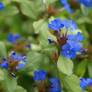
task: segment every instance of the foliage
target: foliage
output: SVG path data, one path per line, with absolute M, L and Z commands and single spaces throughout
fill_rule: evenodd
M 86 3 L 86 0 L 33 0 L 0 0 L 0 92 L 59 92 L 82 92 L 83 90 L 80 85 L 81 79 L 82 78 L 92 78 L 92 29 L 92 3 L 91 1 Z M 34 72 L 38 70 L 43 70 L 47 72 L 46 79 L 46 80 L 42 82 L 42 80 L 34 80 Z M 92 82 L 91 85 L 86 85 L 89 87 L 85 88 L 85 92 L 92 92 Z M 51 78 L 56 79 L 54 84 L 53 83 L 51 84 Z M 13 54 L 12 51 L 17 52 L 16 56 L 15 58 L 15 53 Z M 50 85 L 55 85 L 52 87 L 52 91 L 51 90 Z M 8 64 L 8 68 L 6 70 L 6 64 Z M 59 89 L 60 87 L 60 91 L 53 91 Z M 19 34 L 19 37 L 16 36 L 16 34 Z M 6 61 L 1 61 L 6 59 L 8 60 Z M 12 34 L 12 36 L 8 35 Z M 61 39 L 60 35 L 62 35 Z M 73 49 L 70 48 L 72 47 Z M 38 75 L 41 77 L 39 74 Z M 57 84 L 56 86 L 55 83 Z

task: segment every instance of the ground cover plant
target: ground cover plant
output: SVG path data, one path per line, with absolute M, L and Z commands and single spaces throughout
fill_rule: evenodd
M 92 0 L 0 0 L 0 92 L 92 92 L 92 35 Z

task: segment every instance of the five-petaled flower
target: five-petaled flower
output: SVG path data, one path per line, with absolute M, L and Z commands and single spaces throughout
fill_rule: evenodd
M 37 81 L 41 81 L 46 79 L 47 72 L 43 70 L 38 70 L 34 72 L 34 80 Z
M 17 41 L 18 40 L 22 37 L 18 34 L 9 33 L 7 39 L 8 41 L 12 43 L 16 43 Z
M 50 81 L 50 86 L 51 84 L 50 88 L 50 92 L 61 92 L 62 91 L 61 86 L 60 80 L 57 78 L 51 78 Z

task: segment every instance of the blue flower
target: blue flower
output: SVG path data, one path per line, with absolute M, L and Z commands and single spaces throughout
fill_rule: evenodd
M 67 43 L 72 47 L 70 48 L 75 48 L 73 49 L 77 52 L 76 53 L 81 51 L 81 50 L 83 47 L 82 43 L 78 42 L 71 41 L 67 41 Z
M 69 2 L 66 0 L 60 0 L 61 3 L 65 5 L 66 4 Z
M 69 21 L 70 27 L 72 30 L 73 31 L 77 29 L 78 28 L 76 23 L 74 22 L 76 21 L 70 20 Z
M 51 78 L 50 81 L 51 86 L 50 87 L 50 92 L 61 92 L 62 91 L 61 86 L 60 80 L 57 78 Z
M 83 37 L 82 33 L 78 32 L 76 36 L 77 41 L 83 41 L 84 39 L 84 35 Z
M 78 2 L 79 2 L 85 6 L 88 7 L 92 7 L 92 0 L 78 0 Z
M 81 52 L 79 51 L 81 50 L 83 46 L 81 42 L 81 40 L 82 42 L 84 38 L 83 35 L 79 32 L 78 31 L 77 35 L 73 35 L 73 34 L 68 35 L 68 38 L 67 43 L 70 44 L 71 48 L 74 48 L 77 52 Z
M 69 29 L 73 31 L 74 31 L 78 28 L 76 23 L 72 20 L 63 20 L 62 22 L 67 30 Z
M 92 86 L 92 79 L 90 78 L 81 78 L 80 81 L 81 79 L 80 85 L 83 90 L 85 90 L 87 87 Z
M 46 78 L 47 72 L 43 70 L 38 70 L 34 72 L 34 80 L 39 81 L 47 79 Z
M 26 64 L 25 60 L 26 62 L 26 56 L 21 55 L 16 53 L 17 52 L 12 51 L 10 54 L 10 61 L 11 59 L 12 63 L 14 62 L 18 62 L 17 66 L 14 67 L 18 70 L 19 70 L 24 68 Z
M 74 13 L 74 12 L 73 8 L 72 10 L 69 4 L 65 4 L 64 6 L 66 10 L 70 13 Z
M 18 54 L 14 51 L 13 50 L 10 54 L 10 58 L 15 61 L 26 61 L 26 56 L 21 56 L 23 55 Z
M 80 42 L 84 40 L 84 35 L 83 37 L 82 33 L 78 32 L 77 35 L 72 34 L 68 35 L 68 40 L 77 41 L 78 42 L 79 41 Z
M 70 44 L 65 44 L 62 48 L 61 53 L 62 55 L 68 58 L 72 58 L 72 59 L 76 57 L 76 52 L 74 48 L 71 48 Z
M 0 10 L 1 10 L 5 7 L 3 3 L 1 1 L 0 3 Z
M 8 41 L 12 43 L 16 43 L 17 40 L 21 38 L 21 37 L 19 34 L 15 34 L 9 33 L 7 39 Z
M 7 59 L 3 58 L 2 63 L 0 65 L 2 68 L 8 69 L 9 65 Z
M 60 0 L 62 4 L 63 4 L 65 9 L 70 13 L 74 13 L 74 11 L 75 10 L 71 9 L 70 5 L 67 0 Z
M 62 24 L 62 20 L 59 18 L 57 18 L 55 19 L 52 21 L 50 21 L 52 22 L 48 24 L 48 27 L 52 30 L 56 31 L 60 31 L 62 27 L 63 29 L 64 25 Z
M 49 28 L 55 31 L 59 31 L 64 27 L 68 30 L 69 29 L 73 31 L 77 29 L 78 28 L 76 23 L 72 20 L 62 20 L 58 18 L 52 21 L 51 22 L 48 26 Z
M 1 67 L 6 69 L 10 68 L 10 69 L 14 68 L 15 70 L 19 70 L 24 68 L 26 64 L 25 60 L 26 62 L 26 56 L 19 55 L 13 51 L 10 55 L 9 60 L 8 60 L 5 58 L 4 57 L 0 65 Z M 13 68 L 12 66 L 13 64 Z
M 72 34 L 68 35 L 67 38 L 67 43 L 61 47 L 61 54 L 66 57 L 69 58 L 75 58 L 78 52 L 79 53 L 80 53 L 83 47 L 82 43 L 80 42 L 83 41 L 84 38 L 80 32 L 79 31 L 76 35 Z

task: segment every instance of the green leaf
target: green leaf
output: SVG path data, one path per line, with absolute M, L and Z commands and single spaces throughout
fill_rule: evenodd
M 3 71 L 0 69 L 0 81 L 4 80 L 4 76 L 5 76 Z
M 4 79 L 2 80 L 0 80 L 0 90 L 4 90 L 1 92 L 12 92 L 16 89 L 17 83 L 16 79 L 11 77 L 8 73 L 7 71 L 3 70 L 4 75 Z
M 58 52 L 56 47 L 52 45 L 49 44 L 49 45 L 46 46 L 48 47 L 42 48 L 42 52 L 50 56 L 54 55 L 53 54 L 53 53 Z
M 91 60 L 88 64 L 88 72 L 90 77 L 92 78 L 92 64 Z
M 46 22 L 47 21 L 42 19 L 38 21 L 33 23 L 33 26 L 35 30 L 35 33 L 39 33 L 40 37 L 39 38 L 40 44 L 46 46 L 48 43 L 48 37 L 49 33 L 48 28 L 48 23 Z
M 27 1 L 22 3 L 21 4 L 21 10 L 23 14 L 31 18 L 36 19 L 37 17 L 37 15 L 34 8 L 34 4 L 31 2 Z
M 1 70 L 0 68 L 0 92 L 28 92 L 21 87 L 17 85 L 17 79 L 12 77 L 13 76 L 10 76 L 8 72 L 5 70 Z
M 84 16 L 87 16 L 89 13 L 89 9 L 83 5 L 81 5 L 81 10 Z
M 8 73 L 6 71 L 5 74 L 4 86 L 7 88 L 8 92 L 13 92 L 16 88 L 17 84 L 17 80 L 8 75 Z M 12 86 L 11 87 L 11 85 L 12 85 Z
M 8 0 L 0 0 L 0 2 L 2 2 L 6 5 L 12 3 Z
M 6 54 L 6 48 L 4 43 L 0 41 L 0 56 L 2 57 L 6 57 L 7 52 Z
M 34 19 L 38 19 L 37 18 L 40 14 L 41 13 L 44 11 L 44 7 L 42 1 L 43 0 L 38 0 L 40 1 L 36 0 L 32 1 L 26 0 L 19 0 L 21 1 L 17 0 L 13 0 L 19 2 L 20 4 L 21 9 L 22 13 L 30 18 Z
M 49 60 L 47 56 L 43 54 L 33 51 L 30 51 L 27 55 L 28 62 L 26 68 L 27 71 L 31 71 L 29 70 L 33 71 L 38 69 L 42 69 L 45 68 L 43 69 L 47 68 L 48 64 L 49 66 Z
M 81 76 L 79 77 L 83 77 L 86 71 L 87 66 L 88 62 L 87 60 L 80 62 L 76 68 L 76 72 L 75 70 L 76 75 Z
M 33 24 L 34 30 L 35 28 L 35 33 L 40 33 L 40 31 L 45 31 L 43 32 L 47 31 L 48 29 L 48 22 L 47 24 L 46 20 L 42 19 L 38 21 L 35 21 Z M 47 33 L 48 32 L 46 32 L 46 33 Z
M 76 20 L 78 24 L 82 24 L 87 23 L 92 24 L 92 22 L 90 18 L 91 17 L 84 17 L 86 16 L 82 17 L 84 16 L 81 17 Z
M 33 70 L 34 70 L 39 67 L 41 62 L 39 61 L 42 61 L 42 55 L 39 53 L 35 53 L 37 52 L 30 51 L 27 55 L 28 62 L 27 67 L 28 68 L 32 69 Z
M 7 8 L 3 11 L 3 15 L 6 16 L 11 16 L 15 15 L 19 13 L 19 9 L 18 11 L 17 7 L 13 6 L 7 6 Z
M 59 58 L 57 64 L 58 68 L 61 72 L 65 74 L 70 75 L 73 73 L 73 62 L 71 60 L 66 58 L 66 57 L 59 56 Z
M 82 90 L 80 86 L 80 80 L 77 76 L 73 75 L 69 76 L 66 76 L 63 80 L 64 87 L 67 91 L 65 92 L 82 92 Z
M 31 45 L 31 49 L 34 51 L 41 51 L 41 49 L 42 49 L 40 45 L 32 44 Z
M 58 0 L 47 0 L 47 3 L 50 4 L 54 3 Z
M 35 88 L 34 85 L 34 81 L 32 77 L 27 74 L 26 74 L 22 75 L 22 76 L 18 78 L 18 84 L 20 85 L 28 91 L 26 92 L 35 92 L 34 89 Z
M 39 37 L 40 45 L 46 47 L 47 47 L 48 43 L 48 37 L 50 37 L 54 40 L 56 41 L 56 40 L 55 36 L 51 35 L 51 33 L 50 33 L 48 28 L 48 24 L 47 20 L 43 19 L 40 20 L 35 22 L 34 21 L 33 25 L 35 32 L 35 33 L 39 33 Z
M 15 91 L 12 92 L 27 92 L 25 89 L 20 86 L 17 86 L 15 90 Z

